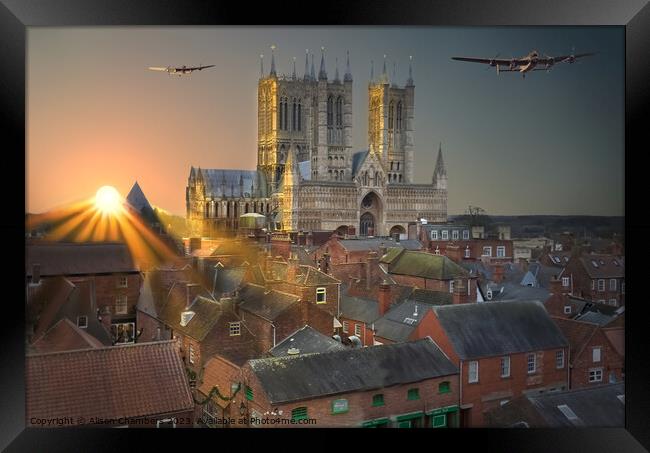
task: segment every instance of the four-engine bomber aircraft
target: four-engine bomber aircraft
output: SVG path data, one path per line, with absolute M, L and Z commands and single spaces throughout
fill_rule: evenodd
M 213 67 L 216 65 L 212 65 L 193 67 L 188 67 L 184 65 L 180 67 L 170 67 L 172 66 L 164 67 L 149 67 L 148 69 L 156 71 L 162 71 L 166 72 L 170 75 L 175 74 L 179 76 L 190 74 L 194 71 Z
M 579 58 L 595 55 L 595 53 L 574 54 L 555 57 L 545 55 L 541 57 L 535 49 L 527 55 L 521 58 L 501 59 L 494 58 L 488 59 L 482 58 L 460 57 L 452 57 L 453 60 L 463 61 L 487 64 L 491 67 L 496 67 L 497 75 L 501 72 L 520 72 L 525 79 L 525 74 L 530 71 L 535 71 L 544 70 L 549 71 L 556 63 L 567 63 L 572 64 Z M 500 68 L 505 67 L 505 69 Z

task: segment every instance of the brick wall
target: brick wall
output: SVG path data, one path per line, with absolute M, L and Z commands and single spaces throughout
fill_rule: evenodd
M 572 363 L 571 376 L 571 389 L 590 387 L 609 383 L 610 373 L 614 375 L 616 382 L 622 381 L 622 373 L 624 364 L 624 360 L 615 350 L 606 336 L 601 329 L 598 329 L 591 338 L 578 356 L 571 359 Z M 596 368 L 602 368 L 602 381 L 592 382 L 589 381 L 589 371 Z M 601 348 L 601 356 L 599 362 L 593 362 L 593 350 L 596 346 Z
M 120 295 L 127 295 L 127 314 L 135 314 L 135 307 L 138 301 L 142 279 L 141 274 L 135 273 L 133 274 L 122 274 L 100 275 L 92 277 L 94 283 L 97 308 L 109 307 L 112 314 L 116 314 L 116 298 Z M 118 287 L 120 276 L 127 276 L 127 288 Z

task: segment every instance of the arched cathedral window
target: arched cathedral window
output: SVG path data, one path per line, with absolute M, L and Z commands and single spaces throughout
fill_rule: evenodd
M 297 130 L 300 131 L 301 131 L 302 116 L 301 99 L 298 99 L 297 109 Z
M 339 96 L 336 101 L 336 125 L 338 126 L 342 126 L 343 122 L 342 123 L 343 111 L 343 101 L 341 96 Z
M 333 113 L 333 98 L 331 95 L 327 100 L 327 124 L 328 126 L 332 126 L 334 122 Z
M 297 130 L 297 105 L 295 97 L 293 100 L 292 109 L 292 130 Z
M 399 131 L 403 130 L 402 129 L 402 104 L 400 101 L 397 106 L 397 125 L 396 129 Z
M 389 105 L 388 118 L 388 129 L 391 130 L 393 129 L 394 119 L 394 103 L 392 100 Z

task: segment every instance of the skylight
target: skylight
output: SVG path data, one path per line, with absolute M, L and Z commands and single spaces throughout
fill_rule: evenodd
M 195 312 L 191 311 L 185 311 L 181 313 L 181 318 L 180 325 L 184 327 L 188 324 L 195 314 Z
M 591 260 L 593 261 L 591 262 L 594 268 L 598 268 L 599 267 L 597 262 L 595 260 Z
M 417 321 L 416 319 L 410 318 L 405 318 L 404 321 L 404 323 L 411 325 L 415 324 Z
M 573 411 L 568 405 L 562 404 L 564 405 L 558 405 L 557 408 L 565 415 L 567 419 L 574 423 L 580 419 L 577 416 Z

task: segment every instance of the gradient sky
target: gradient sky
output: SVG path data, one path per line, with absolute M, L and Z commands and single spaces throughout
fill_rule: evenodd
M 256 168 L 257 84 L 260 69 L 259 54 L 264 53 L 266 72 L 270 66 L 270 45 L 274 43 L 278 73 L 291 73 L 291 58 L 296 56 L 299 77 L 303 73 L 305 48 L 315 53 L 317 72 L 321 46 L 325 46 L 328 75 L 332 80 L 337 56 L 342 78 L 346 50 L 350 51 L 353 78 L 353 149 L 367 149 L 367 86 L 372 58 L 378 75 L 386 53 L 390 77 L 396 61 L 398 83 L 403 86 L 408 74 L 408 56 L 412 54 L 415 88 L 415 182 L 430 182 L 439 141 L 442 145 L 449 181 L 448 214 L 461 214 L 468 205 L 480 206 L 492 214 L 553 214 L 624 215 L 624 28 L 616 27 L 449 28 L 445 27 L 122 27 L 65 28 L 29 27 L 27 46 L 27 211 L 36 213 L 92 196 L 101 185 L 111 184 L 125 195 L 137 179 L 151 203 L 183 216 L 185 212 L 185 188 L 191 164 L 205 168 Z M 499 75 L 482 65 L 452 61 L 450 56 L 503 57 L 522 56 L 534 49 L 552 56 L 570 54 L 573 45 L 577 53 L 599 51 L 579 64 L 561 64 L 549 73 L 538 71 L 525 76 L 509 73 Z M 183 78 L 146 70 L 147 66 L 217 64 L 212 68 Z

